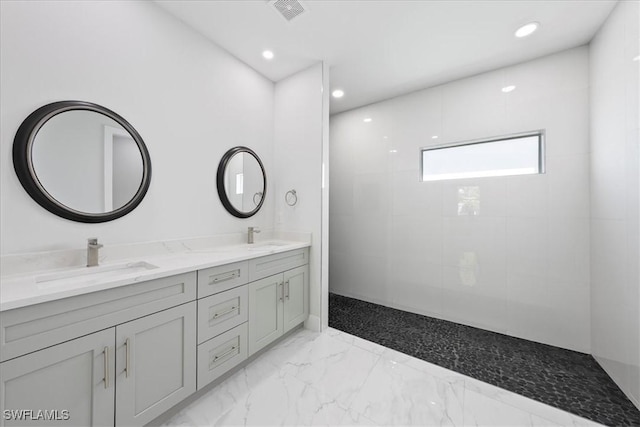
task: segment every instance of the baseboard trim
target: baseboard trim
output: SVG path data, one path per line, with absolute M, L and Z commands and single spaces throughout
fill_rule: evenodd
M 304 325 L 305 329 L 308 329 L 315 332 L 321 332 L 322 330 L 321 321 L 320 317 L 313 315 L 309 315 L 308 319 L 304 322 Z

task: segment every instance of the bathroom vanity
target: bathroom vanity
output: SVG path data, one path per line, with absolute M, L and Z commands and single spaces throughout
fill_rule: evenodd
M 7 411 L 31 410 L 23 424 L 42 424 L 42 419 L 57 418 L 62 425 L 145 425 L 193 393 L 203 388 L 306 320 L 309 312 L 309 244 L 297 242 L 272 242 L 259 245 L 238 245 L 157 257 L 113 266 L 100 266 L 93 274 L 88 268 L 37 275 L 27 275 L 3 280 L 0 326 L 0 425 L 13 425 L 15 421 L 7 418 Z
M 254 234 L 261 230 L 249 226 L 245 245 L 227 235 L 193 240 L 193 249 L 183 241 L 159 242 L 163 250 L 177 244 L 180 250 L 151 255 L 130 245 L 117 250 L 146 256 L 100 265 L 98 238 L 88 239 L 86 267 L 78 267 L 77 253 L 24 255 L 18 274 L 0 278 L 0 426 L 46 424 L 77 426 L 140 426 L 148 423 L 192 394 L 199 391 L 307 319 L 309 312 L 309 242 L 274 240 L 254 244 Z M 16 132 L 12 151 L 15 174 L 28 195 L 45 210 L 67 220 L 84 223 L 104 223 L 127 215 L 141 203 L 151 182 L 151 156 L 140 134 L 127 120 L 111 109 L 88 101 L 63 100 L 41 106 L 26 117 Z M 259 211 L 265 200 L 268 178 L 258 153 L 245 146 L 229 148 L 220 161 L 216 178 L 220 201 L 227 212 L 237 218 L 250 218 Z M 87 164 L 97 159 L 104 173 L 89 177 Z M 128 259 L 114 251 L 104 259 Z M 203 245 L 224 240 L 230 244 Z M 75 155 L 53 155 L 61 152 Z

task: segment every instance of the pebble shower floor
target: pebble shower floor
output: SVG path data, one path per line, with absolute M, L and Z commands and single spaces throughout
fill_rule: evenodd
M 329 306 L 329 326 L 398 351 L 583 417 L 610 426 L 640 426 L 640 412 L 590 355 L 513 337 L 451 322 L 399 310 L 330 293 Z

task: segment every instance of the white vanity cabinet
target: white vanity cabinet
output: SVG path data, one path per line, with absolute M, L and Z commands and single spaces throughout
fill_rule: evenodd
M 249 315 L 249 354 L 253 354 L 273 341 L 282 335 L 284 326 L 282 321 L 283 311 L 282 293 L 283 279 L 283 274 L 278 274 L 254 282 L 249 285 L 250 312 Z
M 114 412 L 117 426 L 144 425 L 195 391 L 195 302 L 191 302 L 32 353 L 8 361 L 0 364 L 1 396 L 0 407 L 5 427 L 22 423 L 6 420 L 4 410 L 34 410 L 22 425 L 48 425 L 43 421 L 35 419 L 38 409 L 52 411 L 54 419 L 52 423 L 79 426 L 114 426 Z
M 249 310 L 247 289 L 248 275 L 248 261 L 240 262 L 198 271 L 198 297 L 206 296 L 198 300 L 198 327 L 197 386 L 198 390 L 204 387 L 228 371 L 247 359 L 247 323 Z
M 307 319 L 309 312 L 309 267 L 306 265 L 284 272 L 283 275 L 283 289 L 284 293 L 283 308 L 283 324 L 284 326 L 283 333 L 286 333 L 302 323 Z
M 165 277 L 26 306 L 0 312 L 0 427 L 18 425 L 113 426 L 142 426 L 152 421 L 189 396 L 231 370 L 256 352 L 306 320 L 309 309 L 308 248 L 301 248 L 230 263 Z M 7 414 L 22 417 L 22 421 L 8 418 Z
M 2 416 L 0 424 L 6 426 L 35 425 L 114 426 L 114 394 L 115 388 L 114 327 L 106 330 L 98 332 L 41 350 L 0 364 L 0 412 Z M 52 422 L 39 419 L 38 410 L 46 410 L 50 413 L 40 415 L 53 418 Z M 13 419 L 19 417 L 23 420 L 8 419 L 5 410 L 14 411 Z M 20 415 L 16 412 L 30 410 L 34 412 Z
M 185 304 L 117 326 L 115 331 L 116 353 L 116 426 L 141 426 L 152 420 L 196 391 L 196 314 L 195 301 Z
M 195 391 L 196 341 L 196 273 L 192 272 L 66 299 L 21 308 L 0 313 L 0 347 L 4 361 L 0 365 L 0 425 L 47 425 L 46 421 L 32 419 L 38 415 L 36 411 L 21 422 L 6 419 L 5 410 L 50 410 L 58 418 L 65 417 L 63 410 L 68 412 L 68 419 L 52 420 L 54 425 L 89 426 L 121 426 L 142 425 L 158 416 Z
M 205 386 L 290 330 L 304 322 L 308 315 L 309 284 L 308 271 L 308 248 L 303 248 L 255 258 L 242 262 L 200 271 L 198 273 L 198 296 L 207 295 L 198 301 L 198 390 Z
M 287 269 L 281 273 L 275 274 L 260 279 L 249 284 L 249 355 L 253 354 L 306 320 L 309 311 L 308 304 L 309 275 L 308 270 L 308 250 L 299 250 L 265 257 L 250 261 L 250 279 L 252 274 L 259 276 Z

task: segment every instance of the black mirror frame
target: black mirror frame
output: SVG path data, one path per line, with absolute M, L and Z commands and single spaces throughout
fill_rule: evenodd
M 129 213 L 139 205 L 144 197 L 150 185 L 151 175 L 151 162 L 149 153 L 143 140 L 136 130 L 122 117 L 116 113 L 102 106 L 89 102 L 68 100 L 56 102 L 45 105 L 32 112 L 21 124 L 14 139 L 13 150 L 13 159 L 14 169 L 21 184 L 34 201 L 53 214 L 72 221 L 87 223 L 100 223 L 110 221 L 121 217 Z M 61 113 L 74 110 L 83 110 L 96 112 L 112 119 L 122 126 L 132 137 L 136 143 L 141 154 L 143 163 L 143 175 L 141 183 L 136 193 L 128 203 L 115 210 L 103 213 L 89 213 L 75 210 L 61 203 L 48 193 L 40 182 L 35 173 L 31 156 L 33 142 L 40 128 L 51 118 Z
M 253 216 L 259 211 L 263 204 L 265 199 L 267 186 L 267 179 L 264 167 L 258 155 L 252 150 L 247 147 L 241 146 L 233 147 L 225 153 L 220 161 L 217 172 L 217 189 L 220 200 L 227 211 L 232 215 L 238 218 L 248 218 Z M 248 153 L 254 157 L 258 163 L 261 169 L 263 178 L 263 192 L 261 200 L 254 210 L 247 212 L 243 212 L 236 209 L 231 203 L 226 193 L 224 182 L 224 177 L 227 165 L 233 156 L 243 152 Z

